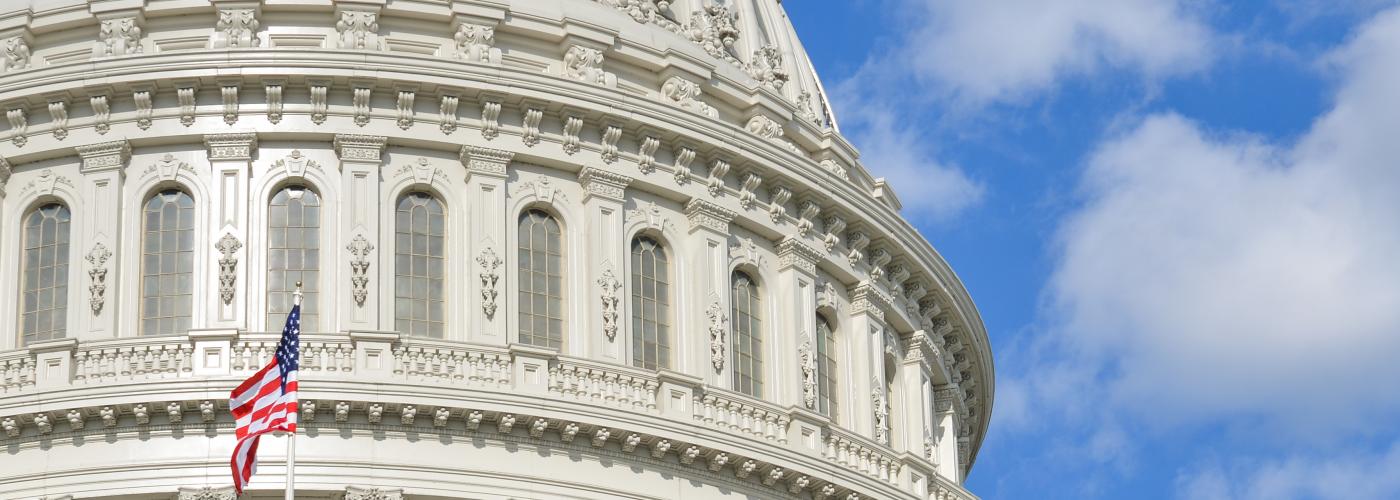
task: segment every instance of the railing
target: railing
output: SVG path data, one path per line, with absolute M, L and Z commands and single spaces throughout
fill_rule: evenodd
M 878 445 L 865 438 L 838 427 L 827 426 L 825 430 L 825 455 L 828 460 L 875 478 L 894 484 L 898 482 L 901 464 L 899 459 L 886 447 Z
M 622 408 L 628 408 L 638 412 L 655 413 L 657 409 L 656 394 L 659 384 L 655 374 L 612 365 L 603 364 L 581 359 L 560 356 L 558 362 L 551 367 L 548 388 L 549 392 L 557 394 L 563 398 Z
M 166 336 L 134 339 L 88 342 L 80 344 L 73 356 L 73 383 L 79 385 L 93 385 L 161 379 L 172 379 L 192 376 L 193 366 L 192 358 L 193 348 L 187 336 Z
M 511 380 L 512 362 L 508 351 L 499 348 L 420 339 L 401 342 L 393 350 L 393 375 L 410 381 L 461 382 L 480 387 L 505 389 L 509 387 Z
M 657 417 L 672 415 L 673 406 L 658 407 L 662 376 L 654 372 L 545 352 L 529 352 L 531 359 L 548 363 L 547 379 L 512 379 L 521 351 L 500 347 L 378 334 L 375 338 L 337 335 L 308 334 L 302 337 L 301 369 L 305 378 L 386 380 L 498 391 L 544 391 L 550 399 L 617 408 Z M 264 366 L 275 351 L 279 336 L 269 333 L 246 333 L 212 340 L 182 336 L 125 338 L 0 352 L 0 402 L 9 395 L 113 383 L 191 379 L 206 376 L 244 376 Z M 790 410 L 738 393 L 679 378 L 671 382 L 690 392 L 690 423 L 726 433 L 769 442 L 825 460 L 901 490 L 915 487 L 909 478 L 930 474 L 926 490 L 933 499 L 967 499 L 972 497 L 952 480 L 933 473 L 936 468 L 921 456 L 900 456 L 888 447 L 853 432 L 827 423 L 814 424 L 821 442 L 799 440 L 789 443 L 789 427 L 795 427 L 794 418 L 809 419 Z M 67 379 L 38 367 L 54 359 L 72 364 Z M 208 353 L 227 353 L 228 365 L 210 367 Z M 208 350 L 210 343 L 223 346 Z M 383 359 L 371 361 L 376 353 Z
M 714 388 L 702 388 L 697 390 L 693 397 L 694 419 L 707 426 L 784 444 L 787 444 L 787 431 L 791 418 L 787 412 L 775 406 L 745 396 Z
M 36 382 L 36 361 L 33 355 L 27 350 L 19 350 L 0 355 L 0 393 L 8 394 L 22 391 L 34 386 Z

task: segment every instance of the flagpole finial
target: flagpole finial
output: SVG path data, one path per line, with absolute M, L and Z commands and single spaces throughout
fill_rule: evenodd
M 301 281 L 297 281 L 295 285 L 295 290 L 293 293 L 294 304 L 299 306 L 302 301 L 303 291 L 302 293 L 303 284 Z

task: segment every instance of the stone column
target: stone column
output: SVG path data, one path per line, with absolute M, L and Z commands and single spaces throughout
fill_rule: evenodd
M 627 299 L 624 295 L 623 280 L 627 279 L 625 261 L 628 257 L 629 243 L 626 239 L 623 215 L 624 192 L 632 178 L 593 167 L 586 167 L 578 174 L 579 181 L 584 190 L 583 204 L 588 248 L 582 256 L 588 267 L 582 275 L 585 279 L 584 288 L 589 292 L 580 295 L 587 320 L 581 323 L 588 326 L 582 331 L 570 330 L 575 346 L 586 346 L 586 351 L 570 347 L 573 353 L 619 364 L 630 364 L 630 354 L 625 348 L 629 343 L 626 325 L 631 321 L 623 313 Z
M 210 216 L 212 241 L 207 242 L 210 260 L 216 263 L 213 285 L 216 289 L 206 324 L 206 328 L 220 328 L 247 329 L 247 313 L 246 288 L 248 271 L 247 261 L 249 180 L 252 160 L 257 146 L 257 135 L 252 133 L 205 134 L 204 139 L 211 168 L 211 184 Z
M 817 393 L 816 324 L 816 264 L 823 255 L 797 237 L 789 237 L 780 242 L 778 251 L 779 261 L 777 282 L 774 289 L 779 313 L 775 330 L 778 334 L 773 339 L 778 356 L 773 360 L 775 373 L 779 374 L 778 379 L 771 385 L 774 389 L 771 399 L 782 406 L 797 406 L 815 412 Z
M 959 418 L 956 407 L 961 392 L 957 386 L 952 384 L 938 387 L 934 394 L 934 406 L 936 427 L 932 429 L 936 443 L 935 461 L 938 474 L 960 484 L 962 480 L 961 473 L 962 468 L 959 462 L 958 444 Z
M 118 336 L 116 319 L 119 308 L 117 290 L 120 290 L 120 253 L 124 248 L 120 228 L 122 224 L 122 198 L 126 168 L 130 160 L 131 148 L 126 140 L 115 141 L 75 147 L 81 159 L 82 185 L 80 189 L 87 204 L 89 216 L 83 218 L 82 226 L 71 237 L 85 258 L 81 261 L 72 263 L 69 272 L 76 275 L 82 284 L 80 296 L 88 299 L 69 306 L 80 310 L 75 337 L 81 340 L 113 338 Z M 131 250 L 140 252 L 139 247 L 132 246 Z M 127 332 L 133 337 L 136 332 Z
M 342 330 L 371 332 L 392 329 L 388 321 L 381 323 L 379 316 L 381 293 L 392 293 L 391 282 L 375 279 L 393 275 L 382 271 L 392 264 L 392 256 L 382 256 L 380 239 L 381 199 L 381 155 L 386 146 L 387 138 L 380 136 L 337 134 L 334 139 L 333 146 L 340 160 L 340 169 L 343 197 L 339 205 L 339 233 L 347 239 L 342 246 L 336 244 L 342 255 L 333 265 L 340 267 L 331 272 L 349 273 L 349 290 L 332 291 L 333 296 L 322 300 L 337 300 L 341 310 L 350 312 L 340 318 Z
M 900 369 L 904 392 L 900 396 L 903 402 L 903 411 L 898 419 L 905 430 L 902 441 L 896 448 L 928 459 L 932 457 L 933 433 L 934 424 L 932 388 L 932 363 L 937 353 L 932 341 L 923 330 L 918 330 L 904 338 L 904 351 Z
M 690 270 L 686 296 L 691 298 L 683 307 L 689 309 L 684 317 L 693 318 L 691 325 L 677 325 L 680 334 L 693 336 L 682 341 L 694 347 L 690 349 L 695 355 L 683 360 L 679 369 L 685 373 L 700 377 L 705 383 L 720 387 L 730 387 L 730 323 L 729 252 L 728 248 L 729 226 L 736 213 L 703 199 L 691 198 L 684 209 L 690 224 L 688 250 L 681 260 Z
M 876 439 L 875 396 L 877 390 L 882 396 L 885 390 L 883 352 L 885 321 L 885 304 L 875 285 L 869 281 L 863 281 L 850 291 L 851 303 L 850 331 L 846 339 L 847 347 L 843 352 L 850 353 L 848 358 L 853 376 L 842 389 L 851 395 L 849 409 L 851 418 L 849 424 L 851 429 L 868 438 Z
M 513 152 L 463 145 L 459 156 L 467 171 L 466 183 L 469 220 L 467 246 L 470 274 L 465 278 L 468 284 L 465 304 L 469 304 L 467 340 L 502 347 L 515 340 L 508 337 L 506 329 L 509 313 L 506 306 L 509 302 L 505 294 L 508 273 L 505 267 L 506 254 L 514 249 L 507 240 L 509 217 L 507 213 L 507 167 L 514 156 Z

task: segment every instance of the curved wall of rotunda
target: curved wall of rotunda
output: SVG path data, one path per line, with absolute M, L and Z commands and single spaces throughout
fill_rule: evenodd
M 0 319 L 0 498 L 232 498 L 227 464 L 234 444 L 227 392 L 269 359 L 298 281 L 304 288 L 298 498 L 974 498 L 962 486 L 987 429 L 995 382 L 986 332 L 970 297 L 948 265 L 904 218 L 892 187 L 869 174 L 838 130 L 818 79 L 778 1 L 646 0 L 186 0 L 36 1 L 0 3 Z M 284 437 L 265 439 L 251 498 L 281 496 L 285 469 Z

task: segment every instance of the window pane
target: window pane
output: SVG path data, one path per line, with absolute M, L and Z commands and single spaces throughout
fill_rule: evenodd
M 192 282 L 194 252 L 193 233 L 189 228 L 194 217 L 194 202 L 188 194 L 178 189 L 168 189 L 152 196 L 145 205 L 143 217 L 146 223 L 143 234 L 142 279 L 141 335 L 181 334 L 186 332 L 177 330 L 181 325 L 189 324 L 193 288 L 187 284 Z
M 444 328 L 445 297 L 442 291 L 445 287 L 445 256 L 446 244 L 430 244 L 431 240 L 444 241 L 445 235 L 441 203 L 429 193 L 409 193 L 400 199 L 396 212 L 395 241 L 395 322 L 397 330 L 406 335 L 442 337 Z
M 670 368 L 669 352 L 669 303 L 662 292 L 666 287 L 669 274 L 663 249 L 654 239 L 647 237 L 636 237 L 632 243 L 632 274 L 633 356 L 633 364 L 646 369 Z
M 562 347 L 563 331 L 563 255 L 561 227 L 553 216 L 540 210 L 529 210 L 520 216 L 518 231 L 518 280 L 521 297 L 521 313 L 519 325 L 519 341 L 526 344 L 555 348 Z
M 293 296 L 298 281 L 303 282 L 303 294 L 301 306 L 301 326 L 303 331 L 318 332 L 318 295 L 313 281 L 318 276 L 319 262 L 315 256 L 319 253 L 320 239 L 308 236 L 318 233 L 321 205 L 318 194 L 303 186 L 288 186 L 278 191 L 272 198 L 268 207 L 268 250 L 266 330 L 276 332 L 283 328 L 293 303 Z
M 756 283 L 744 272 L 736 271 L 732 276 L 731 319 L 733 350 L 735 357 L 733 365 L 734 389 L 757 398 L 762 398 L 762 334 L 760 296 Z
M 23 220 L 23 237 L 20 269 L 24 270 L 22 276 L 20 308 L 18 318 L 22 344 L 66 337 L 66 324 L 68 245 L 71 214 L 67 208 L 60 204 L 49 204 L 30 212 Z

